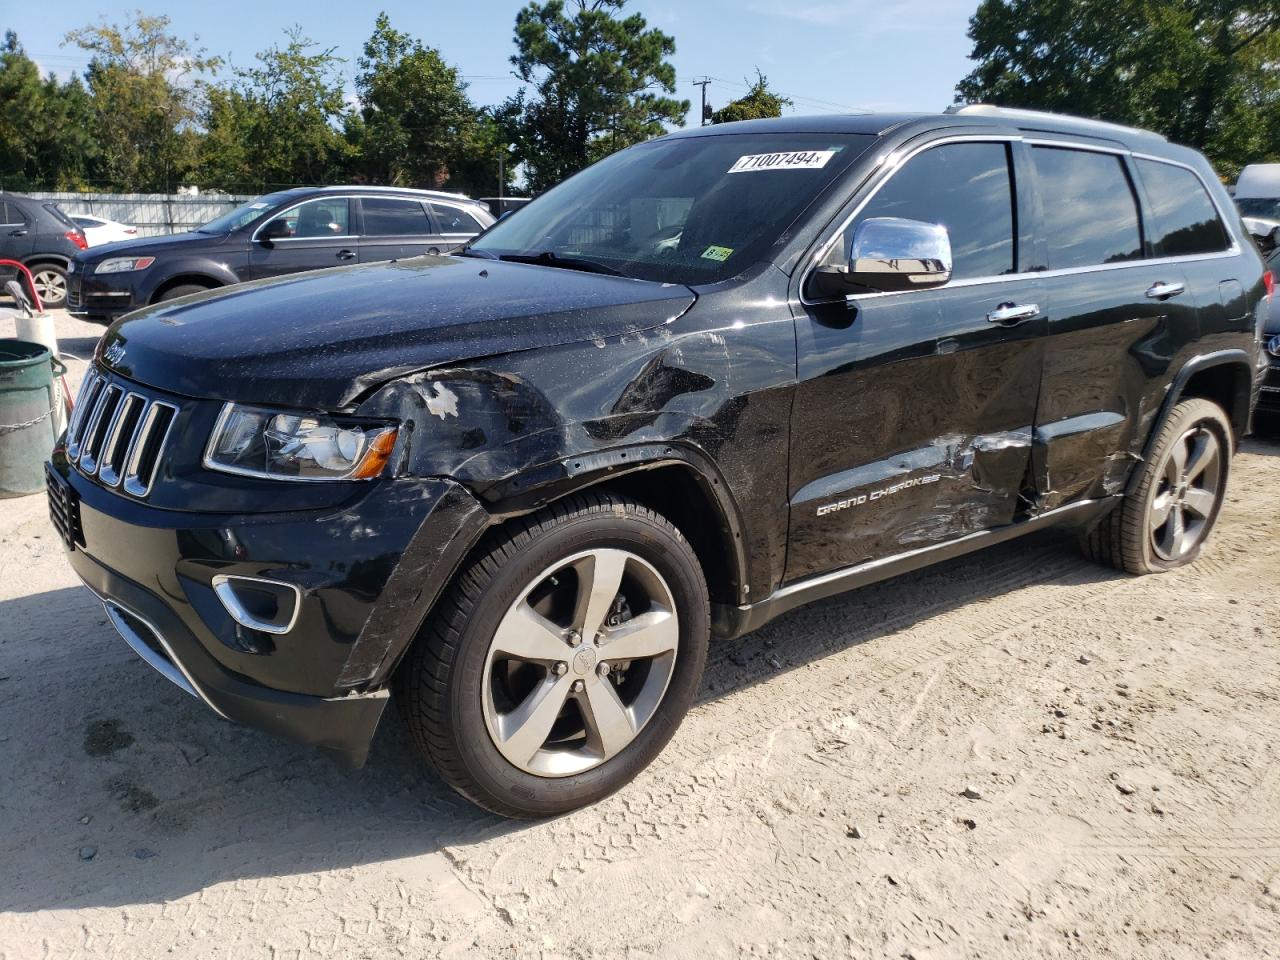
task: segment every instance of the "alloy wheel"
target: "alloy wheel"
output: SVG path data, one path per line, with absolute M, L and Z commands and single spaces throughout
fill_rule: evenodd
M 594 549 L 566 557 L 539 573 L 509 608 L 494 634 L 485 662 L 481 694 L 485 722 L 493 742 L 505 759 L 525 772 L 544 777 L 562 777 L 585 772 L 613 758 L 630 744 L 658 710 L 671 678 L 679 644 L 679 622 L 672 593 L 662 575 L 642 557 L 622 549 Z
M 33 270 L 32 277 L 33 284 L 41 301 L 49 303 L 60 303 L 65 299 L 67 286 L 65 276 L 56 270 Z
M 1147 524 L 1152 549 L 1158 557 L 1167 562 L 1177 561 L 1198 546 L 1207 532 L 1223 487 L 1224 462 L 1220 440 L 1215 432 L 1200 423 L 1187 431 L 1174 442 L 1166 459 L 1150 509 Z

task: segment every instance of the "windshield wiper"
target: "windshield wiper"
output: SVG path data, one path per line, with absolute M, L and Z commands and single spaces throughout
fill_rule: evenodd
M 498 259 L 504 261 L 542 265 L 585 272 L 602 274 L 612 276 L 625 276 L 622 272 L 597 261 L 574 257 L 563 257 L 551 251 L 544 251 L 534 255 L 518 254 L 501 254 Z

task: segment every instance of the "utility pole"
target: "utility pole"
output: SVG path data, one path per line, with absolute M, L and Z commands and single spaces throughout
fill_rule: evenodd
M 701 96 L 700 125 L 705 127 L 707 119 L 706 87 L 711 81 L 710 77 L 705 76 L 693 80 L 693 84 L 701 87 Z

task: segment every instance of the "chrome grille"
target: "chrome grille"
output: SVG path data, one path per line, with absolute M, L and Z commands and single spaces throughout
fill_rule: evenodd
M 151 398 L 111 382 L 96 370 L 90 370 L 86 377 L 68 427 L 66 449 L 67 457 L 81 473 L 113 488 L 123 486 L 124 491 L 135 497 L 144 497 L 149 493 L 159 461 L 178 411 L 176 405 Z

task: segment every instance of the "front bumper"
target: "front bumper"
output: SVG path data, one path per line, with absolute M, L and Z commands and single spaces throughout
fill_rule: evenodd
M 123 315 L 146 304 L 146 298 L 135 289 L 129 273 L 107 275 L 101 278 L 83 271 L 93 269 L 94 264 L 84 265 L 75 262 L 73 271 L 67 277 L 68 284 L 66 309 L 74 316 L 110 319 Z
M 464 489 L 448 480 L 396 480 L 371 484 L 367 495 L 336 512 L 312 511 L 284 515 L 220 516 L 156 509 L 104 489 L 84 477 L 57 452 L 49 465 L 50 509 L 75 572 L 103 602 L 114 625 L 134 650 L 162 674 L 228 719 L 336 753 L 352 765 L 361 766 L 387 700 L 390 672 L 466 550 L 488 523 L 487 514 Z M 297 589 L 298 611 L 290 630 L 273 635 L 239 624 L 216 595 L 213 579 L 219 575 L 262 579 Z

